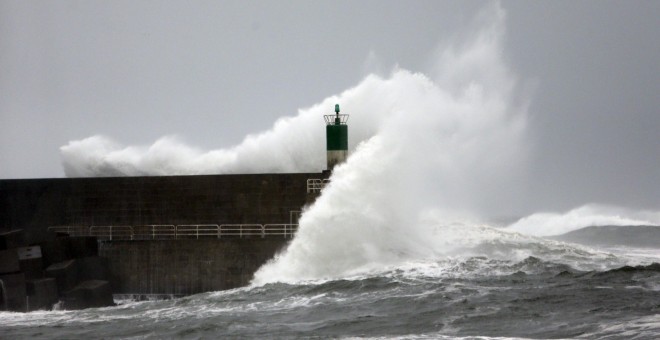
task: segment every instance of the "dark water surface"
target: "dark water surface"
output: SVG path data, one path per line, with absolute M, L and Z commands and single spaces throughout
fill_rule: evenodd
M 125 302 L 116 307 L 73 311 L 59 311 L 27 313 L 0 313 L 0 339 L 46 338 L 127 338 L 131 339 L 158 338 L 299 338 L 322 337 L 399 338 L 485 338 L 498 337 L 555 338 L 657 339 L 660 335 L 660 263 L 600 271 L 578 271 L 566 265 L 546 262 L 531 256 L 520 262 L 495 261 L 484 257 L 475 257 L 449 264 L 445 263 L 416 269 L 397 270 L 350 279 L 292 285 L 279 283 L 222 292 L 208 293 L 167 301 Z M 442 274 L 428 275 L 428 269 L 442 267 Z

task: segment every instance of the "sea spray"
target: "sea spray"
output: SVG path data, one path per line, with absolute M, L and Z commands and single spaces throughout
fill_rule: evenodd
M 302 216 L 298 233 L 286 251 L 256 273 L 254 282 L 291 281 L 341 277 L 410 261 L 432 258 L 443 252 L 443 241 L 448 230 L 437 227 L 461 221 L 476 221 L 484 214 L 491 214 L 508 209 L 519 193 L 525 157 L 525 106 L 515 105 L 516 78 L 504 65 L 501 45 L 504 32 L 504 14 L 498 4 L 487 7 L 479 17 L 479 25 L 485 17 L 490 20 L 477 31 L 469 42 L 459 47 L 450 46 L 438 61 L 438 70 L 451 70 L 450 76 L 442 73 L 439 82 L 424 75 L 398 69 L 380 86 L 391 89 L 387 100 L 393 101 L 392 112 L 384 117 L 376 135 L 360 145 L 346 163 L 336 169 L 322 195 Z M 436 216 L 431 224 L 425 220 L 431 211 Z M 464 228 L 474 228 L 477 224 L 464 222 Z M 492 68 L 499 71 L 482 73 L 477 71 Z
M 278 119 L 271 130 L 247 136 L 239 145 L 228 148 L 206 151 L 191 147 L 175 136 L 162 137 L 149 146 L 124 146 L 108 137 L 98 135 L 70 142 L 59 149 L 66 176 L 72 177 L 134 176 L 257 173 L 316 172 L 325 167 L 325 155 L 323 115 L 333 113 L 334 104 L 340 101 L 344 110 L 351 115 L 349 150 L 354 150 L 358 144 L 374 135 L 384 121 L 395 112 L 399 87 L 390 80 L 386 80 L 371 74 L 355 87 L 345 91 L 338 96 L 332 96 L 313 106 L 299 110 L 297 115 Z

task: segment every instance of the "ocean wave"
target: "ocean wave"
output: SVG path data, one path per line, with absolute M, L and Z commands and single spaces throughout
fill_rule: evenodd
M 508 229 L 531 235 L 540 236 L 549 236 L 562 234 L 588 227 L 595 226 L 628 226 L 651 225 L 660 225 L 660 211 L 638 210 L 608 205 L 594 204 L 588 204 L 563 213 L 536 213 L 520 219 L 507 227 Z

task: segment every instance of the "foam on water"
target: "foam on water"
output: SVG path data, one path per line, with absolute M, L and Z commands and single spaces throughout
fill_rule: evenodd
M 654 339 L 658 337 L 658 333 L 660 330 L 660 315 L 656 314 L 657 315 L 643 316 L 624 321 L 600 323 L 597 331 L 581 335 L 580 338 L 589 339 L 599 338 L 603 339 L 608 338 L 645 339 Z
M 636 268 L 627 267 L 603 272 L 577 272 L 569 267 L 531 257 L 519 262 L 474 257 L 466 259 L 448 259 L 423 266 L 413 263 L 379 275 L 365 275 L 324 282 L 289 284 L 278 283 L 196 295 L 173 300 L 133 302 L 109 308 L 92 308 L 84 310 L 23 313 L 0 312 L 2 333 L 10 338 L 72 338 L 95 337 L 109 338 L 248 337 L 304 338 L 308 337 L 427 338 L 475 338 L 494 339 L 498 336 L 541 338 L 607 337 L 618 338 L 653 338 L 659 331 L 655 309 L 659 300 L 657 292 L 658 265 Z

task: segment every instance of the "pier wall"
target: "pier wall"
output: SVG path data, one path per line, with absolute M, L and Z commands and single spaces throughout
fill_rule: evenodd
M 47 271 L 76 257 L 64 255 L 77 238 L 63 239 L 48 231 L 48 227 L 63 226 L 88 227 L 166 225 L 225 224 L 291 224 L 291 212 L 300 210 L 317 197 L 318 193 L 307 193 L 307 179 L 328 178 L 326 173 L 297 173 L 293 174 L 256 174 L 144 177 L 75 178 L 0 180 L 0 233 L 21 230 L 22 246 L 34 245 L 43 248 L 43 270 Z M 183 295 L 234 288 L 247 285 L 258 268 L 270 259 L 291 240 L 291 235 L 258 235 L 227 237 L 217 234 L 198 239 L 98 240 L 98 257 L 107 260 L 109 281 L 113 294 L 130 294 L 145 295 L 154 294 Z M 71 294 L 62 290 L 59 294 Z
M 210 291 L 230 289 L 248 285 L 255 272 L 291 240 L 274 236 L 265 238 L 248 238 L 185 240 L 121 241 L 101 241 L 99 249 L 99 255 L 108 259 L 114 294 L 146 295 L 155 294 L 176 295 L 187 295 Z
M 23 228 L 28 243 L 36 243 L 45 240 L 47 227 L 52 226 L 107 226 L 165 224 L 280 223 L 289 223 L 290 211 L 302 209 L 306 202 L 306 180 L 310 178 L 322 178 L 321 173 L 298 173 L 294 174 L 257 174 L 137 177 L 32 179 L 0 180 L 0 232 Z

